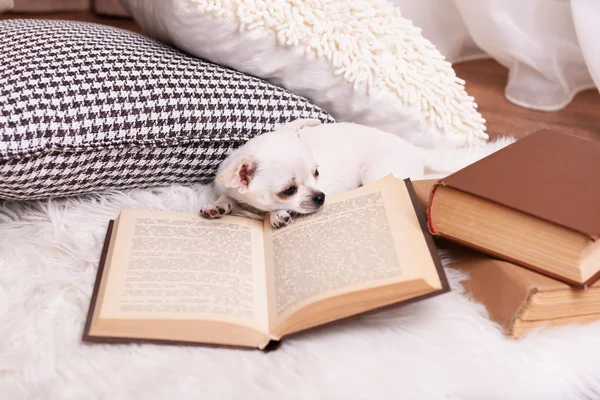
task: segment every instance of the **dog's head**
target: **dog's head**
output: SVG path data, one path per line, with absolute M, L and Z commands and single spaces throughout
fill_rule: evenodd
M 240 203 L 244 203 L 265 212 L 285 209 L 304 214 L 316 211 L 325 203 L 325 194 L 318 188 L 319 174 L 318 166 L 315 162 L 312 155 L 300 138 L 298 131 L 302 126 L 314 126 L 320 122 L 312 120 L 297 120 L 280 128 L 276 131 L 261 135 L 251 140 L 231 154 L 224 162 L 217 177 L 218 182 L 228 195 Z

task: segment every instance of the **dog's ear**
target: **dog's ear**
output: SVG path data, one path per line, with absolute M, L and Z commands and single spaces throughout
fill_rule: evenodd
M 218 177 L 219 181 L 225 186 L 229 188 L 236 188 L 240 193 L 244 193 L 247 191 L 250 184 L 256 173 L 258 165 L 257 160 L 251 155 L 236 160 L 227 168 L 220 173 Z
M 316 126 L 321 125 L 321 121 L 317 119 L 300 118 L 290 122 L 284 124 L 279 126 L 275 130 L 275 132 L 287 132 L 291 131 L 298 130 L 304 127 L 312 127 Z

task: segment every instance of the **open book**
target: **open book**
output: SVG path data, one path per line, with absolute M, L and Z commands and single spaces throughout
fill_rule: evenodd
M 284 228 L 273 229 L 268 222 L 228 216 L 218 220 L 207 220 L 193 213 L 124 210 L 110 225 L 96 281 L 84 334 L 85 341 L 145 341 L 161 343 L 210 344 L 264 349 L 271 341 L 277 342 L 284 336 L 382 307 L 432 296 L 450 290 L 410 180 L 403 181 L 389 176 L 375 183 L 331 198 L 319 212 L 297 218 Z

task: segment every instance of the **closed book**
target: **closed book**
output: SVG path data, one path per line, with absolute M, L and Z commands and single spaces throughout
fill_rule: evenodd
M 437 182 L 432 191 L 427 212 L 430 232 L 437 235 L 517 264 L 566 283 L 583 288 L 588 286 L 600 277 L 600 157 L 600 145 L 553 130 L 543 130 L 534 133 L 459 171 Z
M 600 281 L 594 284 L 586 290 L 576 289 L 569 285 L 511 263 L 493 258 L 480 253 L 469 252 L 457 257 L 449 266 L 466 273 L 467 278 L 461 283 L 468 295 L 485 306 L 490 319 L 498 324 L 508 336 L 518 338 L 535 329 L 545 329 L 570 324 L 581 324 L 600 320 Z

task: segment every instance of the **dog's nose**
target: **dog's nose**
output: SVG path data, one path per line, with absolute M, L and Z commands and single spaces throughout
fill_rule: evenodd
M 320 206 L 324 204 L 325 198 L 325 194 L 321 192 L 318 193 L 312 197 L 313 202 L 317 205 Z

